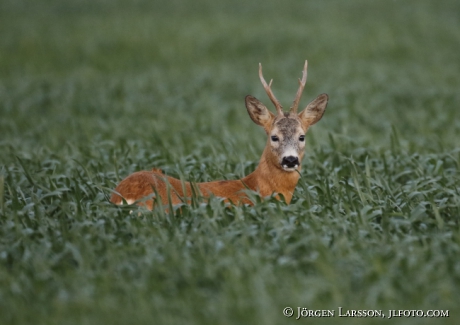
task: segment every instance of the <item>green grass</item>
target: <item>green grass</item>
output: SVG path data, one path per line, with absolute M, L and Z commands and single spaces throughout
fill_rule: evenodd
M 457 142 L 460 131 L 460 20 L 460 2 L 453 0 L 425 1 L 226 1 L 222 0 L 116 1 L 22 1 L 2 0 L 0 6 L 0 324 L 254 324 L 325 323 L 458 324 L 460 293 L 460 150 Z M 249 207 L 225 207 L 217 198 L 204 205 L 197 202 L 174 213 L 152 212 L 110 205 L 107 198 L 120 179 L 134 171 L 159 167 L 172 176 L 198 181 L 239 178 L 254 170 L 265 143 L 265 133 L 248 118 L 243 96 L 251 94 L 269 104 L 257 75 L 258 63 L 263 62 L 266 79 L 274 78 L 274 92 L 287 108 L 294 96 L 304 60 L 309 59 L 309 78 L 301 106 L 323 92 L 330 94 L 330 103 L 322 120 L 307 133 L 307 150 L 300 181 L 290 206 L 272 199 Z M 388 309 L 450 310 L 450 318 L 404 318 L 385 320 L 364 318 L 288 319 L 281 314 L 285 306 L 315 309 Z

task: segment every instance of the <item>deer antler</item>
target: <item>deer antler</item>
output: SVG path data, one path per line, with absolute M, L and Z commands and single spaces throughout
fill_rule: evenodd
M 262 71 L 262 66 L 260 62 L 259 64 L 259 75 L 261 82 L 262 83 L 267 94 L 270 99 L 275 106 L 277 111 L 279 115 L 282 115 L 283 113 L 283 108 L 279 101 L 276 98 L 271 89 L 271 85 L 273 80 L 272 78 L 269 84 L 267 84 L 263 76 Z
M 295 100 L 293 101 L 293 105 L 290 110 L 290 112 L 295 113 L 297 113 L 299 102 L 302 95 L 303 90 L 305 86 L 307 78 L 307 71 L 308 63 L 306 59 L 302 75 L 302 81 L 299 77 L 299 88 L 297 92 Z

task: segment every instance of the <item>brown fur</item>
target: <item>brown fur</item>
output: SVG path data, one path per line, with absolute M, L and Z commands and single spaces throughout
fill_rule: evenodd
M 297 115 L 297 107 L 287 114 L 281 111 L 282 107 L 277 101 L 268 85 L 263 81 L 267 92 L 277 108 L 278 115 L 274 115 L 258 100 L 251 96 L 246 96 L 246 106 L 251 119 L 257 124 L 263 127 L 268 136 L 267 143 L 262 155 L 258 166 L 254 172 L 239 180 L 215 181 L 195 184 L 203 197 L 214 196 L 224 198 L 226 202 L 237 204 L 252 204 L 247 195 L 247 190 L 257 191 L 263 198 L 275 194 L 279 200 L 281 194 L 289 205 L 299 178 L 300 164 L 304 154 L 304 140 L 299 140 L 299 136 L 304 136 L 309 127 L 320 120 L 326 108 L 328 99 L 327 94 L 322 94 L 314 100 L 301 112 Z M 163 174 L 160 169 L 153 169 L 149 171 L 139 171 L 128 176 L 116 187 L 110 201 L 116 204 L 123 204 L 123 199 L 131 204 L 135 202 L 148 208 L 153 209 L 156 192 L 160 197 L 163 204 L 177 205 L 189 200 L 193 193 L 191 184 Z M 285 163 L 281 164 L 283 157 L 294 153 L 300 163 L 295 171 L 290 167 L 286 169 Z M 306 69 L 307 63 L 305 63 L 304 74 L 295 102 L 297 106 L 306 79 Z M 270 139 L 275 134 L 279 139 L 275 141 Z M 261 67 L 259 73 L 262 81 Z
M 299 178 L 299 174 L 295 172 L 286 172 L 279 168 L 274 167 L 273 163 L 263 157 L 258 167 L 254 172 L 240 180 L 215 181 L 196 184 L 204 197 L 214 196 L 224 198 L 226 202 L 230 202 L 234 204 L 252 204 L 246 194 L 245 190 L 257 191 L 263 197 L 269 196 L 275 193 L 283 195 L 289 205 Z M 150 171 L 141 171 L 131 174 L 120 183 L 115 189 L 110 201 L 115 204 L 120 204 L 125 200 L 132 203 L 139 200 L 138 204 L 142 205 L 151 210 L 153 207 L 155 194 L 153 189 L 154 187 L 160 196 L 163 204 L 168 203 L 168 182 L 170 186 L 169 193 L 171 200 L 171 204 L 176 205 L 182 203 L 185 197 L 189 197 L 192 195 L 191 184 L 166 175 L 157 170 Z M 186 192 L 184 196 L 184 188 Z

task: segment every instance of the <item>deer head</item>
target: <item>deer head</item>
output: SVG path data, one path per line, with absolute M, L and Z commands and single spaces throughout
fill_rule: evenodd
M 273 93 L 271 89 L 272 80 L 267 85 L 262 73 L 262 65 L 259 63 L 259 76 L 261 81 L 268 96 L 276 108 L 277 113 L 276 115 L 269 111 L 266 106 L 254 97 L 249 95 L 245 97 L 246 107 L 250 117 L 257 124 L 263 127 L 268 136 L 266 147 L 264 153 L 267 160 L 280 169 L 287 172 L 293 172 L 299 169 L 304 153 L 305 143 L 305 134 L 310 126 L 319 121 L 322 117 L 326 108 L 328 100 L 327 94 L 322 94 L 308 104 L 304 110 L 299 113 L 297 111 L 300 99 L 307 80 L 307 68 L 308 64 L 306 60 L 303 71 L 302 79 L 299 79 L 299 88 L 292 106 L 289 112 L 284 112 L 282 106 Z

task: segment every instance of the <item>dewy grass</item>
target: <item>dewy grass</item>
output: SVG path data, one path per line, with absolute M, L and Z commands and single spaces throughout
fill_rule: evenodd
M 459 323 L 457 307 L 460 296 L 460 179 L 459 120 L 460 58 L 458 4 L 456 0 L 387 2 L 350 1 L 306 2 L 255 1 L 248 3 L 221 0 L 175 1 L 53 1 L 11 1 L 0 4 L 0 306 L 0 324 L 286 324 L 296 320 L 282 316 L 284 307 L 335 310 L 335 317 L 322 320 L 328 323 L 381 323 L 380 318 L 337 317 L 338 308 L 383 310 L 449 310 L 449 317 L 397 317 L 385 320 L 394 324 Z M 227 206 L 217 197 L 205 204 L 199 199 L 178 209 L 148 211 L 131 206 L 115 206 L 107 202 L 112 190 L 123 177 L 141 169 L 161 168 L 166 174 L 196 182 L 243 177 L 255 169 L 266 139 L 264 133 L 251 123 L 244 106 L 244 96 L 250 94 L 269 104 L 256 74 L 259 61 L 274 79 L 273 90 L 286 108 L 296 86 L 292 79 L 306 58 L 309 62 L 309 75 L 301 106 L 317 94 L 327 92 L 331 100 L 322 120 L 306 134 L 307 148 L 299 182 L 291 204 L 254 196 L 255 206 Z M 300 318 L 300 322 L 319 322 L 319 318 Z

